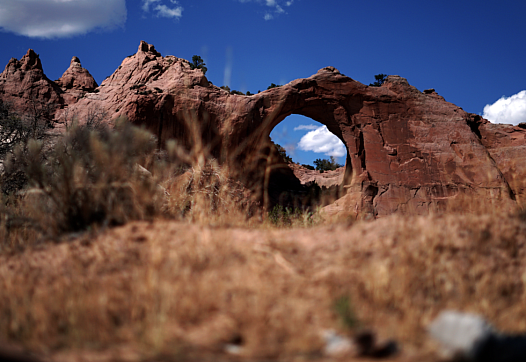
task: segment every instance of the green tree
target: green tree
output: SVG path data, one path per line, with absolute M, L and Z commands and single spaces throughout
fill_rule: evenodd
M 267 90 L 279 87 L 281 87 L 281 85 L 276 85 L 278 84 L 271 83 L 271 85 L 267 87 Z
M 190 64 L 191 69 L 201 69 L 204 75 L 205 73 L 206 75 L 207 69 L 206 65 L 201 57 L 197 55 L 194 55 L 192 58 L 192 63 L 190 63 Z
M 335 156 L 330 156 L 330 159 L 317 159 L 314 161 L 315 167 L 316 165 L 316 170 L 324 172 L 324 171 L 335 170 L 340 167 L 342 167 L 342 165 L 337 163 L 335 158 L 333 157 Z
M 369 86 L 373 86 L 378 87 L 382 85 L 385 81 L 387 76 L 386 74 L 379 74 L 375 75 L 375 82 L 370 84 L 369 85 Z

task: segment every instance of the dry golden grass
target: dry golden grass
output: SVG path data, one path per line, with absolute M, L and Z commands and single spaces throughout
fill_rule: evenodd
M 372 328 L 383 338 L 394 338 L 403 344 L 402 359 L 417 358 L 433 351 L 424 328 L 442 309 L 449 308 L 478 313 L 506 332 L 526 331 L 526 223 L 518 217 L 489 215 L 471 216 L 446 215 L 422 217 L 395 217 L 347 226 L 342 224 L 304 229 L 255 229 L 202 226 L 171 221 L 136 222 L 95 235 L 88 233 L 68 243 L 42 245 L 22 253 L 0 256 L 0 340 L 52 355 L 58 360 L 93 354 L 95 359 L 103 359 L 111 351 L 125 351 L 133 361 L 163 356 L 166 360 L 191 358 L 191 351 L 203 351 L 227 359 L 223 353 L 224 343 L 241 342 L 241 357 L 251 359 L 321 358 L 323 343 L 319 332 L 335 327 L 343 333 L 353 333 L 339 319 L 333 304 L 343 296 L 348 299 L 361 328 Z

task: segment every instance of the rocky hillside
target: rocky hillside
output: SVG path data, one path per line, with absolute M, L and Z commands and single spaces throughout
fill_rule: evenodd
M 192 70 L 188 61 L 172 56 L 163 56 L 151 45 L 141 41 L 137 53 L 124 59 L 115 72 L 98 86 L 87 70 L 83 69 L 75 56 L 70 67 L 55 83 L 45 76 L 38 56 L 32 49 L 19 61 L 13 58 L 0 75 L 0 98 L 16 106 L 21 111 L 28 111 L 35 103 L 48 105 L 50 116 L 61 122 L 74 115 L 82 119 L 94 111 L 106 115 L 110 121 L 124 115 L 134 123 L 143 125 L 157 136 L 162 147 L 168 139 L 175 138 L 190 144 L 189 134 L 195 132 L 209 146 L 211 153 L 223 162 L 238 163 L 246 161 L 244 166 L 257 165 L 261 149 L 275 126 L 291 114 L 301 114 L 321 123 L 344 142 L 348 151 L 345 174 L 341 181 L 347 193 L 330 208 L 331 213 L 379 217 L 399 212 L 424 214 L 465 196 L 479 198 L 511 207 L 522 201 L 525 195 L 524 178 L 526 170 L 526 130 L 519 127 L 493 124 L 446 101 L 432 89 L 421 92 L 399 76 L 389 76 L 381 87 L 366 86 L 342 74 L 334 67 L 325 67 L 310 77 L 293 81 L 283 86 L 250 96 L 234 95 L 211 84 L 199 69 Z

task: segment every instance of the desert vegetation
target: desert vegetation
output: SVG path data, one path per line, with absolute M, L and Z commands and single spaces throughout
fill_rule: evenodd
M 65 121 L 63 134 L 58 135 L 48 128 L 38 137 L 32 137 L 22 117 L 8 110 L 2 112 L 4 139 L 0 233 L 0 343 L 19 347 L 58 361 L 87 360 L 169 361 L 174 360 L 328 360 L 361 355 L 359 350 L 348 350 L 338 357 L 329 353 L 324 336 L 328 330 L 348 338 L 371 329 L 381 341 L 391 339 L 400 345 L 399 360 L 436 360 L 436 346 L 426 335 L 426 325 L 443 309 L 456 309 L 481 314 L 501 330 L 514 333 L 526 330 L 526 218 L 522 208 L 504 209 L 465 197 L 436 214 L 421 216 L 392 216 L 371 222 L 350 218 L 330 219 L 315 205 L 305 208 L 280 204 L 265 208 L 265 198 L 254 198 L 249 186 L 239 181 L 243 169 L 235 170 L 217 160 L 197 136 L 199 132 L 189 126 L 191 148 L 171 139 L 161 151 L 153 135 L 121 118 L 110 131 L 99 118 L 105 116 L 93 110 L 91 119 Z M 263 180 L 276 163 L 270 161 L 274 153 L 270 151 L 249 162 L 263 162 Z M 282 147 L 270 145 L 285 162 Z M 10 123 L 17 126 L 8 132 Z
M 234 172 L 211 155 L 210 149 L 199 140 L 199 130 L 189 127 L 189 133 L 194 135 L 189 149 L 173 139 L 161 150 L 155 136 L 144 129 L 132 125 L 123 118 L 116 120 L 112 129 L 107 126 L 106 113 L 91 109 L 83 121 L 65 112 L 61 124 L 63 133 L 41 131 L 35 138 L 33 129 L 41 129 L 43 120 L 28 122 L 5 106 L 2 115 L 2 141 L 4 145 L 1 176 L 2 196 L 1 250 L 20 250 L 46 239 L 58 240 L 65 234 L 122 225 L 134 220 L 149 220 L 164 219 L 208 223 L 214 220 L 219 223 L 275 225 L 288 225 L 291 218 L 301 219 L 310 225 L 314 215 L 312 207 L 307 210 L 296 207 L 292 216 L 288 207 L 275 208 L 271 205 L 272 218 L 264 211 L 261 187 L 257 195 L 237 180 L 242 170 Z M 276 150 L 260 156 L 266 162 L 272 162 L 262 172 L 270 174 L 272 169 L 283 165 L 272 163 L 273 153 L 287 155 L 278 144 Z M 275 221 L 283 218 L 290 220 L 284 223 Z
M 336 160 L 334 156 L 330 156 L 330 158 L 328 159 L 316 159 L 314 162 L 315 167 L 316 165 L 316 170 L 321 171 L 321 172 L 335 170 L 338 168 L 343 167 L 343 165 L 339 164 Z
M 268 90 L 275 88 L 277 88 L 283 86 L 278 84 L 272 83 L 270 83 L 272 84 L 268 86 L 267 89 Z
M 378 74 L 374 76 L 375 78 L 375 82 L 369 84 L 369 86 L 379 87 L 380 86 L 384 83 L 387 77 L 387 75 L 385 74 Z
M 194 55 L 192 58 L 192 62 L 190 64 L 190 68 L 193 69 L 200 69 L 205 75 L 208 69 L 202 58 L 198 55 Z

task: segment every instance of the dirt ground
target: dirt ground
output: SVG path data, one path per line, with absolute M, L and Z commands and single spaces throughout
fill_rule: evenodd
M 275 361 L 361 361 L 354 348 L 337 356 L 324 354 L 323 332 L 329 330 L 350 338 L 365 330 L 375 331 L 379 342 L 395 340 L 400 351 L 391 361 L 438 361 L 437 346 L 428 336 L 425 328 L 442 310 L 451 309 L 480 314 L 501 331 L 526 332 L 526 223 L 520 216 L 472 215 L 409 217 L 393 216 L 370 222 L 350 222 L 306 228 L 249 228 L 193 224 L 173 221 L 132 222 L 122 227 L 69 235 L 58 243 L 45 242 L 21 252 L 0 255 L 0 343 L 33 352 L 44 359 L 56 361 Z

